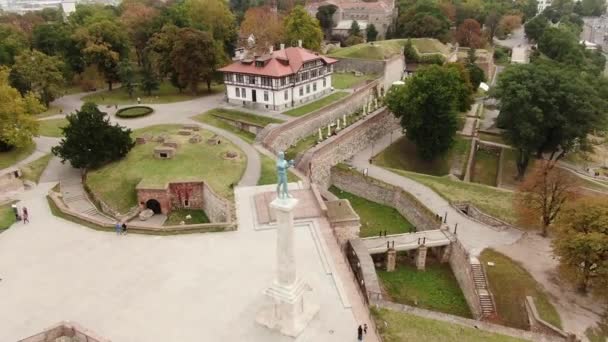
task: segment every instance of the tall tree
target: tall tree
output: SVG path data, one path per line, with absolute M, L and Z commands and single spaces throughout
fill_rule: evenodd
M 107 114 L 100 111 L 95 103 L 86 102 L 76 113 L 71 114 L 66 117 L 68 124 L 62 130 L 64 136 L 58 146 L 52 147 L 52 153 L 62 159 L 62 162 L 69 161 L 73 167 L 83 170 L 93 169 L 126 156 L 135 144 L 130 135 L 132 130 L 121 127 L 118 124 L 112 125 Z
M 532 173 L 527 176 L 520 186 L 514 200 L 520 221 L 525 226 L 540 227 L 542 236 L 547 236 L 549 228 L 558 216 L 568 200 L 572 199 L 576 182 L 570 172 L 557 167 L 549 161 L 539 161 L 536 165 Z
M 247 10 L 240 28 L 240 35 L 246 37 L 253 34 L 256 40 L 256 44 L 258 48 L 258 52 L 267 52 L 270 46 L 274 46 L 282 42 L 283 38 L 283 18 L 276 12 L 272 11 L 270 7 L 255 7 Z
M 549 23 L 546 17 L 542 15 L 538 15 L 532 19 L 527 22 L 524 27 L 525 33 L 527 38 L 533 41 L 538 41 L 543 34 L 546 28 L 548 27 Z
M 135 73 L 132 64 L 127 58 L 119 62 L 118 69 L 118 73 L 121 84 L 122 87 L 127 90 L 127 92 L 132 99 L 135 89 Z
M 286 18 L 284 23 L 285 27 L 285 37 L 287 42 L 294 45 L 301 39 L 304 47 L 316 51 L 320 51 L 323 34 L 319 22 L 316 18 L 312 18 L 302 6 L 296 6 Z
M 493 45 L 493 39 L 497 33 L 501 17 L 501 16 L 497 9 L 491 9 L 486 16 L 484 24 L 485 24 L 485 29 L 487 33 L 488 42 Z
M 584 52 L 583 48 L 578 41 L 578 37 L 568 30 L 566 29 L 549 27 L 545 30 L 538 42 L 538 50 L 548 57 L 558 62 L 576 65 L 581 65 L 584 60 Z
M 399 15 L 397 22 L 397 34 L 401 37 L 421 37 L 436 38 L 446 42 L 450 26 L 450 21 L 437 5 L 429 2 L 422 2 L 410 7 Z
M 11 25 L 4 24 L 0 24 L 0 65 L 13 65 L 15 57 L 28 48 L 28 43 L 27 39 L 24 34 L 17 29 Z
M 585 144 L 588 134 L 604 120 L 606 101 L 600 97 L 594 83 L 579 72 L 551 62 L 510 66 L 502 73 L 494 90 L 494 96 L 499 100 L 500 114 L 498 118 L 498 125 L 506 130 L 505 134 L 508 140 L 518 151 L 517 163 L 518 171 L 518 178 L 522 179 L 530 158 L 534 154 L 541 158 L 546 157 L 550 160 L 558 160 L 576 144 Z
M 42 106 L 33 94 L 28 94 L 21 96 L 17 89 L 10 86 L 9 81 L 9 70 L 5 67 L 0 67 L 0 151 L 6 151 L 16 147 L 21 147 L 30 143 L 33 136 L 37 134 L 38 128 L 38 122 L 33 118 L 33 114 L 37 114 L 43 110 Z
M 557 234 L 553 241 L 554 251 L 559 259 L 561 273 L 569 280 L 575 283 L 581 292 L 587 293 L 590 288 L 604 294 L 608 283 L 608 202 L 601 198 L 589 198 L 577 201 L 566 208 L 557 223 Z
M 23 94 L 30 92 L 34 93 L 42 102 L 47 108 L 52 101 L 59 96 L 64 82 L 63 76 L 61 70 L 64 64 L 56 57 L 50 56 L 38 51 L 34 50 L 23 53 L 16 58 L 12 71 L 13 75 L 21 86 L 19 90 Z
M 32 40 L 32 47 L 48 55 L 55 56 L 60 56 L 64 54 L 69 45 L 71 32 L 69 26 L 63 23 L 44 23 L 46 24 L 39 25 L 34 28 Z
M 334 25 L 333 16 L 337 10 L 337 6 L 331 4 L 319 6 L 317 10 L 316 17 L 319 21 L 320 25 L 323 30 L 326 37 L 330 37 L 332 29 Z
M 501 18 L 499 25 L 499 28 L 502 32 L 504 35 L 509 34 L 514 30 L 520 27 L 521 27 L 522 21 L 522 17 L 519 15 L 506 15 Z
M 472 19 L 466 19 L 460 26 L 459 24 L 456 34 L 456 38 L 459 44 L 463 46 L 477 49 L 478 48 L 482 47 L 481 27 L 479 23 Z
M 179 79 L 182 84 L 187 84 L 193 93 L 197 93 L 198 89 L 198 83 L 203 79 L 206 83 L 210 92 L 212 78 L 217 66 L 216 47 L 210 34 L 190 28 L 183 28 L 178 31 L 177 40 L 171 52 L 171 56 L 173 67 Z
M 349 30 L 349 35 L 361 36 L 361 30 L 359 25 L 357 21 L 355 20 L 353 20 L 351 24 L 351 26 Z
M 155 19 L 159 16 L 159 11 L 153 7 L 140 2 L 130 2 L 126 3 L 122 3 L 122 12 L 120 19 L 128 34 L 135 51 L 138 65 L 141 65 L 143 57 L 143 53 L 146 46 L 147 42 L 154 32 Z
M 406 131 L 406 136 L 416 144 L 419 155 L 427 160 L 431 160 L 444 153 L 452 146 L 457 127 L 457 121 L 458 91 L 454 90 L 462 87 L 460 75 L 456 69 L 448 67 L 433 65 L 418 70 L 412 77 L 407 79 L 405 85 L 392 87 L 387 94 L 386 101 L 388 108 L 400 119 L 401 125 Z
M 221 49 L 216 49 L 215 53 L 221 60 L 227 60 L 226 54 L 232 45 L 232 42 L 236 40 L 236 23 L 235 18 L 225 0 L 184 0 L 184 6 L 190 19 L 191 27 L 210 33 L 215 41 L 221 46 Z
M 366 37 L 368 42 L 376 41 L 378 34 L 378 32 L 374 24 L 369 24 L 366 29 Z
M 158 78 L 155 72 L 150 63 L 144 60 L 144 64 L 142 70 L 142 77 L 140 85 L 140 88 L 144 91 L 147 96 L 151 96 L 152 92 L 158 90 L 159 84 Z M 181 94 L 183 86 L 177 86 Z M 175 78 L 177 80 L 177 74 L 173 74 Z

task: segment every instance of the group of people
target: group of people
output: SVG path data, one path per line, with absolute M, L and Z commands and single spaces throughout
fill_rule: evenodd
M 362 327 L 360 324 L 357 330 L 357 337 L 358 341 L 363 341 L 363 336 L 367 334 L 368 327 L 367 324 L 364 324 Z
M 18 221 L 22 221 L 24 224 L 29 223 L 29 215 L 28 211 L 26 207 L 23 207 L 20 215 L 19 209 L 16 204 L 12 204 L 12 208 L 15 216 L 15 220 Z
M 115 226 L 115 228 L 117 235 L 126 234 L 127 232 L 127 227 L 126 222 L 122 222 L 118 221 Z

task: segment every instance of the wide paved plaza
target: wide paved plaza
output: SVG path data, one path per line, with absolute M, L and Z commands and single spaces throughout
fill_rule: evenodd
M 31 214 L 31 223 L 27 225 L 19 223 L 0 235 L 0 341 L 14 341 L 37 333 L 62 320 L 74 321 L 86 328 L 114 342 L 131 341 L 161 342 L 176 341 L 292 341 L 255 323 L 255 314 L 265 302 L 262 292 L 273 281 L 275 269 L 275 229 L 254 229 L 252 196 L 244 194 L 248 188 L 238 188 L 236 195 L 240 229 L 234 232 L 164 236 L 136 235 L 118 236 L 113 233 L 95 231 L 52 216 L 43 196 L 52 184 L 45 184 L 23 194 L 21 205 L 27 206 Z M 321 307 L 320 313 L 296 341 L 355 341 L 357 324 L 352 311 L 341 298 L 334 279 L 327 269 L 332 267 L 332 258 L 325 254 L 311 229 L 315 223 L 297 225 L 296 238 L 298 271 L 313 288 Z

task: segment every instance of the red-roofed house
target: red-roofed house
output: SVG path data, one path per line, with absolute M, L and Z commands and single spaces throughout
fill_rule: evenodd
M 337 61 L 300 47 L 293 47 L 285 48 L 281 43 L 281 49 L 261 56 L 242 59 L 220 69 L 224 74 L 228 102 L 256 108 L 264 108 L 274 110 L 280 110 L 293 107 L 320 97 L 327 93 L 331 92 L 331 75 L 333 71 L 333 65 Z

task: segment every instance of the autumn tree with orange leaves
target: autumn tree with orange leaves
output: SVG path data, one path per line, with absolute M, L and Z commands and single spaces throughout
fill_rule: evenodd
M 514 199 L 514 203 L 519 219 L 521 225 L 541 228 L 541 235 L 546 237 L 548 233 L 548 229 L 556 219 L 566 203 L 574 197 L 574 191 L 577 184 L 576 180 L 572 174 L 568 171 L 557 167 L 554 162 L 549 161 L 539 160 L 536 164 L 534 168 L 523 181 L 518 190 Z
M 258 49 L 267 51 L 268 47 L 273 46 L 281 42 L 282 42 L 284 34 L 283 27 L 283 19 L 281 15 L 271 9 L 270 7 L 265 6 L 263 7 L 255 7 L 247 10 L 240 28 L 240 35 L 243 37 L 247 37 L 252 34 L 254 35 L 256 43 L 256 48 Z
M 483 43 L 481 30 L 481 26 L 476 20 L 472 19 L 466 19 L 462 24 L 458 26 L 456 33 L 456 38 L 459 44 L 462 46 L 473 48 L 478 48 L 482 47 Z

